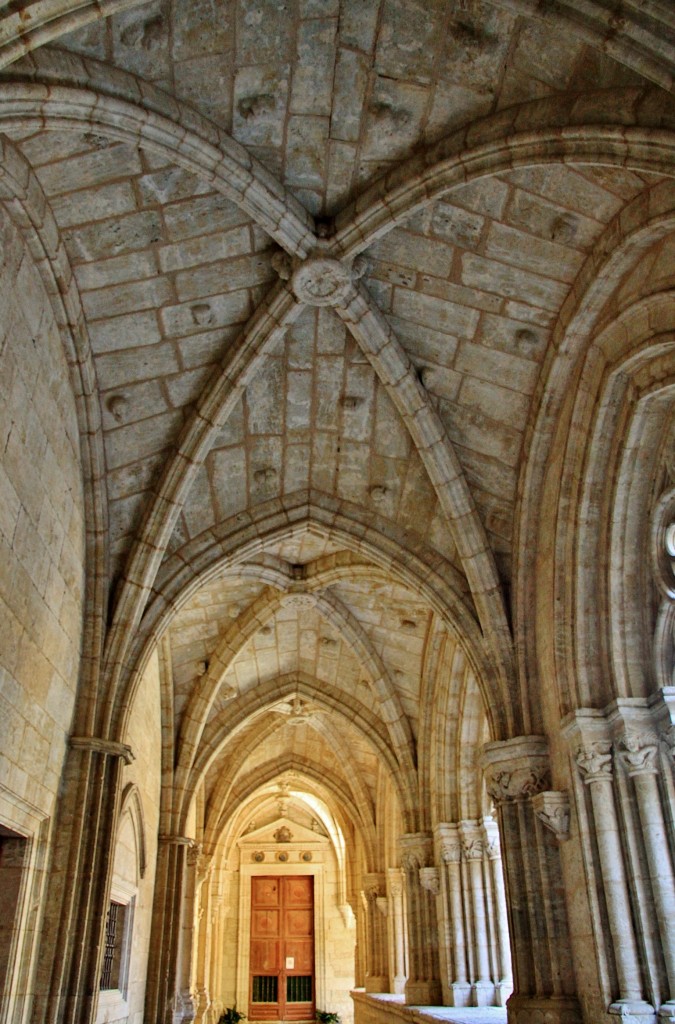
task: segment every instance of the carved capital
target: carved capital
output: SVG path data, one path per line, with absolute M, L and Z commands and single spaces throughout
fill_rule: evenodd
M 586 784 L 590 784 L 603 781 L 611 781 L 613 776 L 611 750 L 611 743 L 603 741 L 578 748 L 575 756 L 575 760 L 578 767 Z
M 369 873 L 364 875 L 362 880 L 363 890 L 367 900 L 371 903 L 374 904 L 378 897 L 382 897 L 385 892 L 385 888 L 384 875 L 377 873 Z
M 404 882 L 404 878 L 399 868 L 387 869 L 389 892 L 392 898 L 397 898 L 403 896 Z
M 427 833 L 409 833 L 399 837 L 398 843 L 399 847 L 402 867 L 407 872 L 413 872 L 430 865 L 433 859 L 433 845 L 431 836 Z
M 461 862 L 462 847 L 459 837 L 451 838 L 447 837 L 441 840 L 440 850 L 443 861 L 447 864 L 455 864 Z
M 188 848 L 187 857 L 187 864 L 192 868 L 197 868 L 199 874 L 200 859 L 203 865 L 202 850 L 202 844 L 195 842 Z
M 463 848 L 464 857 L 468 861 L 475 861 L 482 860 L 485 852 L 485 844 L 481 837 L 465 838 Z
M 550 787 L 550 772 L 547 743 L 544 737 L 532 737 L 520 737 L 503 742 L 487 743 L 483 749 L 482 765 L 485 771 L 488 791 L 496 804 L 529 798 Z
M 565 792 L 560 792 L 548 790 L 536 795 L 533 799 L 533 806 L 535 813 L 545 826 L 553 832 L 559 842 L 569 839 L 570 821 L 570 810 L 569 795 Z
M 422 888 L 430 892 L 435 896 L 439 895 L 440 891 L 440 877 L 437 867 L 425 867 L 419 869 L 419 877 Z
M 655 737 L 648 735 L 639 735 L 632 733 L 626 733 L 621 739 L 617 747 L 617 755 L 630 777 L 646 774 L 656 774 L 658 770 L 657 760 L 658 746 Z

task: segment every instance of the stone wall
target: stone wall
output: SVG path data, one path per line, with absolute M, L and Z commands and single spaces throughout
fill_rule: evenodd
M 127 1021 L 131 1024 L 143 1024 L 145 991 L 155 877 L 159 817 L 161 744 L 159 673 L 157 655 L 153 654 L 136 693 L 126 741 L 135 755 L 133 763 L 125 767 L 121 814 L 116 843 L 111 894 L 113 899 L 133 905 L 133 922 L 125 992 L 106 993 L 99 1003 L 97 1022 Z
M 51 826 L 75 700 L 81 644 L 84 575 L 84 512 L 75 403 L 61 340 L 40 276 L 16 228 L 3 212 L 0 218 L 0 250 L 3 258 L 0 279 L 0 459 L 0 824 L 29 839 L 24 866 L 25 880 L 16 920 L 21 920 L 23 949 L 12 958 L 4 993 L 6 1012 L 19 1014 L 32 982 L 34 943 Z

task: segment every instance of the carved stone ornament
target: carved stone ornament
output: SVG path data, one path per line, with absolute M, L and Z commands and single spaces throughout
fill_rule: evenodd
M 282 826 L 273 833 L 274 838 L 277 843 L 288 843 L 292 841 L 292 834 L 290 830 L 287 826 Z
M 401 866 L 406 872 L 414 872 L 429 865 L 432 859 L 433 847 L 431 836 L 426 833 L 408 833 L 399 837 L 398 842 L 400 852 Z
M 603 741 L 579 748 L 575 756 L 576 763 L 586 784 L 602 781 L 611 781 L 613 776 L 611 750 L 611 744 Z
M 447 864 L 459 863 L 461 860 L 462 849 L 461 844 L 458 838 L 445 838 L 441 841 L 440 850 L 443 861 Z
M 475 838 L 471 839 L 465 839 L 464 844 L 464 855 L 467 861 L 480 860 L 483 858 L 484 850 L 484 844 L 482 838 Z
M 440 878 L 438 869 L 435 867 L 424 867 L 419 869 L 420 885 L 426 890 L 430 892 L 435 896 L 438 896 L 440 892 Z
M 501 846 L 498 837 L 494 837 L 487 840 L 486 850 L 489 860 L 497 860 L 501 858 Z M 537 800 L 539 796 L 534 796 L 533 802 Z
M 550 787 L 550 771 L 547 742 L 544 737 L 534 736 L 524 736 L 505 741 L 490 742 L 484 746 L 481 762 L 486 773 L 486 781 L 488 793 L 496 804 L 526 799 Z
M 570 835 L 570 812 L 569 795 L 565 792 L 560 792 L 548 790 L 536 795 L 533 799 L 533 806 L 535 813 L 545 826 L 552 831 L 559 842 L 567 841 Z
M 507 770 L 498 770 L 493 772 L 487 783 L 488 793 L 497 804 L 502 802 L 528 798 L 545 789 L 550 783 L 550 771 L 547 763 L 511 771 Z
M 262 851 L 254 851 L 252 854 L 252 860 L 257 863 L 263 862 L 265 858 L 265 853 Z
M 388 870 L 388 882 L 390 895 L 394 898 L 402 896 L 404 887 L 404 878 L 399 869 L 393 868 Z
M 334 306 L 344 304 L 353 290 L 352 274 L 349 268 L 337 260 L 327 257 L 315 257 L 307 260 L 296 269 L 291 278 L 291 286 L 298 300 L 313 306 Z
M 658 770 L 657 763 L 658 746 L 654 737 L 626 733 L 619 744 L 617 751 L 618 756 L 631 777 L 643 774 L 656 774 Z
M 377 909 L 383 917 L 388 917 L 388 899 L 383 896 L 378 896 L 376 902 Z
M 279 603 L 283 608 L 306 609 L 315 607 L 316 603 L 316 596 L 310 593 L 294 592 L 281 596 Z

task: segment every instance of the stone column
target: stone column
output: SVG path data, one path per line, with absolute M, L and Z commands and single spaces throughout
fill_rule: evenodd
M 463 842 L 463 852 L 467 867 L 470 884 L 470 893 L 473 928 L 475 975 L 472 984 L 473 1005 L 478 1006 L 491 1005 L 494 995 L 494 986 L 491 980 L 489 952 L 488 927 L 483 875 L 483 863 L 485 848 L 483 837 L 476 822 L 461 822 L 460 826 Z
M 365 988 L 367 992 L 381 993 L 389 991 L 389 983 L 387 962 L 386 921 L 378 905 L 378 900 L 383 900 L 385 893 L 385 880 L 383 874 L 371 873 L 363 876 L 363 890 L 367 915 L 366 928 L 367 939 Z
M 574 762 L 590 798 L 588 809 L 588 823 L 597 848 L 601 894 L 604 899 L 609 934 L 601 952 L 613 962 L 617 988 L 612 994 L 608 1012 L 648 1020 L 654 1020 L 654 1008 L 645 1000 L 640 956 L 622 843 L 623 826 L 620 822 L 615 799 L 615 783 L 611 732 L 606 712 L 591 709 L 577 711 L 563 729 L 569 740 Z M 586 842 L 586 856 L 592 856 L 588 849 L 592 844 Z
M 437 871 L 434 876 L 436 883 L 427 870 L 432 867 L 433 844 L 431 835 L 426 832 L 402 835 L 399 839 L 402 866 L 406 883 L 409 965 L 409 974 L 405 989 L 406 1001 L 409 1005 L 440 1005 L 442 997 L 439 967 L 436 898 L 439 890 Z
M 71 737 L 62 780 L 63 794 L 54 831 L 54 847 L 47 886 L 46 904 L 34 990 L 32 1020 L 63 1024 L 89 1024 L 96 1016 L 113 862 L 114 848 L 124 766 L 133 760 L 131 749 L 120 743 L 95 737 Z
M 404 994 L 407 976 L 406 959 L 406 934 L 404 916 L 404 904 L 403 899 L 404 885 L 403 876 L 399 868 L 387 870 L 390 913 L 389 918 L 392 933 L 393 953 L 393 991 L 397 994 Z
M 178 835 L 159 834 L 157 865 L 146 991 L 145 1019 L 162 1024 L 193 1019 L 194 1010 L 184 983 L 185 937 L 182 933 L 187 885 L 187 855 L 194 842 L 191 838 Z
M 505 870 L 514 976 L 514 991 L 507 1003 L 509 1021 L 519 1024 L 541 1017 L 551 1024 L 581 1022 L 570 950 L 569 934 L 559 851 L 554 839 L 535 815 L 531 799 L 536 794 L 551 787 L 547 743 L 543 737 L 527 736 L 485 744 L 483 756 L 489 792 L 497 805 Z
M 450 968 L 449 989 L 451 1006 L 469 1006 L 471 989 L 468 978 L 465 924 L 462 894 L 462 883 L 460 869 L 461 853 L 462 849 L 458 826 L 450 823 L 443 823 L 438 826 L 440 853 L 444 867 L 449 946 L 452 952 Z
M 195 1022 L 203 1020 L 210 1006 L 209 978 L 210 972 L 210 958 L 214 940 L 211 910 L 211 877 L 212 860 L 201 852 L 197 861 L 197 874 L 196 899 L 198 906 L 197 940 L 193 945 L 193 964 L 192 975 L 194 979 L 196 1003 Z
M 492 881 L 492 916 L 496 940 L 497 980 L 495 996 L 496 1003 L 503 1006 L 513 989 L 508 924 L 500 839 L 496 822 L 491 819 L 483 822 L 486 840 L 486 849 Z
M 635 789 L 657 919 L 668 981 L 668 1002 L 661 1007 L 660 1014 L 664 1016 L 664 1007 L 675 1016 L 675 885 L 672 862 L 668 854 L 668 840 L 657 782 L 658 769 L 657 760 L 659 750 L 655 735 L 626 733 L 620 742 L 618 754 L 628 775 L 633 781 Z

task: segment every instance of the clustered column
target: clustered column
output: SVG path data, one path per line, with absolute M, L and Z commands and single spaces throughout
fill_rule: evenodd
M 499 838 L 496 824 L 492 818 L 486 817 L 480 822 L 471 820 L 455 823 L 441 823 L 435 829 L 440 858 L 444 865 L 442 881 L 441 926 L 449 952 L 447 963 L 447 1001 L 454 1006 L 503 1005 L 511 990 L 510 955 Z
M 569 716 L 564 725 L 576 778 L 575 789 L 582 851 L 589 879 L 593 879 L 609 925 L 596 954 L 601 963 L 609 1012 L 652 1020 L 657 1009 L 660 1021 L 675 1021 L 675 875 L 671 850 L 675 849 L 671 735 L 675 716 L 675 693 L 662 691 L 649 699 L 628 698 L 615 701 L 604 710 L 582 709 Z
M 436 900 L 439 890 L 437 870 L 433 867 L 433 843 L 431 835 L 427 833 L 405 834 L 398 839 L 401 856 L 401 866 L 405 876 L 407 907 L 409 974 L 405 988 L 406 1002 L 413 1005 L 440 1005 L 442 1000 L 439 963 Z
M 514 991 L 508 1002 L 509 1020 L 518 1024 L 541 1018 L 556 1024 L 572 1024 L 581 1020 L 571 955 L 560 855 L 556 836 L 542 821 L 535 810 L 534 797 L 550 789 L 550 776 L 547 743 L 543 737 L 529 736 L 485 744 L 483 757 L 489 793 L 494 800 L 499 814 L 511 929 L 511 947 L 514 975 Z
M 189 972 L 191 953 L 187 931 L 193 928 L 194 862 L 188 867 L 188 854 L 195 842 L 190 838 L 178 835 L 160 834 L 158 846 L 155 896 L 148 967 L 148 985 L 146 991 L 146 1018 L 155 1021 L 173 1020 L 173 1024 L 194 1019 L 194 1007 L 189 990 Z M 192 893 L 186 907 L 186 897 L 190 890 L 188 870 L 192 876 Z

